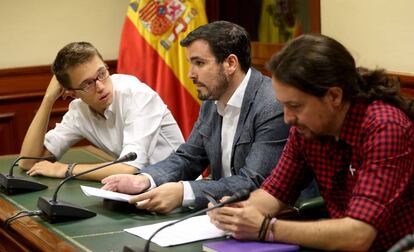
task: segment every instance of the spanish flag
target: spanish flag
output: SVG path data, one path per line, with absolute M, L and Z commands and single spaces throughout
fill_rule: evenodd
M 188 33 L 199 26 L 207 23 L 203 0 L 131 0 L 128 9 L 121 37 L 117 70 L 120 73 L 133 75 L 153 88 L 161 97 L 170 109 L 178 123 L 185 138 L 187 139 L 198 116 L 200 104 L 196 89 L 187 75 L 189 68 L 185 55 L 185 49 L 178 44 Z

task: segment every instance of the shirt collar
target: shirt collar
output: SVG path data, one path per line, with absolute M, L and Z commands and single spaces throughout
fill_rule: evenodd
M 107 120 L 109 116 L 113 114 L 114 114 L 114 108 L 113 103 L 114 105 L 114 100 L 112 102 L 104 112 L 104 116 L 105 116 Z M 115 95 L 114 97 L 113 99 L 115 99 Z
M 251 73 L 251 69 L 249 69 L 244 78 L 240 84 L 230 98 L 227 103 L 227 104 L 224 105 L 216 101 L 217 109 L 218 113 L 222 116 L 223 116 L 225 107 L 227 106 L 231 106 L 237 108 L 241 108 L 245 92 Z
M 98 119 L 106 119 L 104 120 L 108 119 L 108 118 L 113 112 L 112 113 L 112 108 L 109 108 L 113 105 L 111 104 L 104 112 L 104 114 L 102 115 L 97 112 L 91 107 L 89 105 L 89 110 L 91 115 Z

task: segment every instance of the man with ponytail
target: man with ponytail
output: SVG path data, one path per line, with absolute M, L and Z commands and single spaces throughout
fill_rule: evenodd
M 277 100 L 284 105 L 284 118 L 286 123 L 292 125 L 288 142 L 276 167 L 258 190 L 254 191 L 248 200 L 215 210 L 210 213 L 211 220 L 217 227 L 230 232 L 236 239 L 259 239 L 268 241 L 292 243 L 311 248 L 328 250 L 355 251 L 385 251 L 407 234 L 414 233 L 414 150 L 414 111 L 413 100 L 400 95 L 399 81 L 386 75 L 384 70 L 371 70 L 356 67 L 354 59 L 343 45 L 331 38 L 321 35 L 304 35 L 292 41 L 268 63 Z M 288 205 L 292 203 L 300 189 L 300 187 L 315 176 L 331 219 L 302 222 L 276 219 L 278 214 Z

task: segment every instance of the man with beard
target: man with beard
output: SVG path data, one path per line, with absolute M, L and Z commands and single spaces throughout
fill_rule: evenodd
M 248 200 L 223 207 L 210 213 L 211 220 L 217 227 L 231 233 L 237 239 L 257 239 L 270 242 L 292 243 L 319 250 L 344 251 L 387 251 L 395 243 L 406 235 L 414 232 L 414 182 L 414 99 L 401 96 L 399 81 L 386 75 L 383 70 L 370 70 L 356 66 L 354 59 L 344 46 L 335 40 L 324 35 L 310 34 L 295 38 L 280 52 L 270 60 L 269 65 L 277 100 L 284 105 L 285 121 L 292 125 L 288 141 L 278 164 L 259 189 L 253 192 Z M 330 219 L 311 221 L 279 220 L 275 218 L 284 208 L 288 204 L 294 201 L 299 192 L 297 187 L 314 177 L 317 179 L 321 195 L 324 199 Z
M 192 206 L 198 208 L 207 206 L 206 191 L 218 198 L 244 189 L 253 190 L 259 187 L 277 163 L 287 138 L 289 129 L 283 121 L 283 108 L 275 101 L 270 79 L 251 67 L 251 52 L 249 35 L 241 26 L 225 21 L 218 21 L 200 27 L 190 33 L 180 44 L 185 47 L 190 66 L 188 75 L 193 81 L 198 93 L 198 97 L 203 100 L 198 119 L 187 142 L 181 145 L 177 151 L 166 159 L 142 169 L 140 175 L 114 175 L 102 180 L 104 189 L 132 194 L 142 193 L 129 200 L 139 208 L 155 212 L 167 213 L 180 206 Z M 210 165 L 212 180 L 195 180 Z

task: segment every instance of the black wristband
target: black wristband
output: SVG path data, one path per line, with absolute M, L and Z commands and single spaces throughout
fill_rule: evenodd
M 271 217 L 269 216 L 265 219 L 267 219 L 266 224 L 263 230 L 262 235 L 260 238 L 260 241 L 265 241 L 267 232 L 268 230 L 269 225 L 271 221 Z
M 261 224 L 261 225 L 258 235 L 258 239 L 259 241 L 263 241 L 264 240 L 268 225 L 269 221 L 269 217 L 267 216 L 265 216 Z
M 65 175 L 65 177 L 68 177 L 73 175 L 73 171 L 74 167 L 78 164 L 76 163 L 70 163 L 72 164 L 68 164 L 67 169 Z

